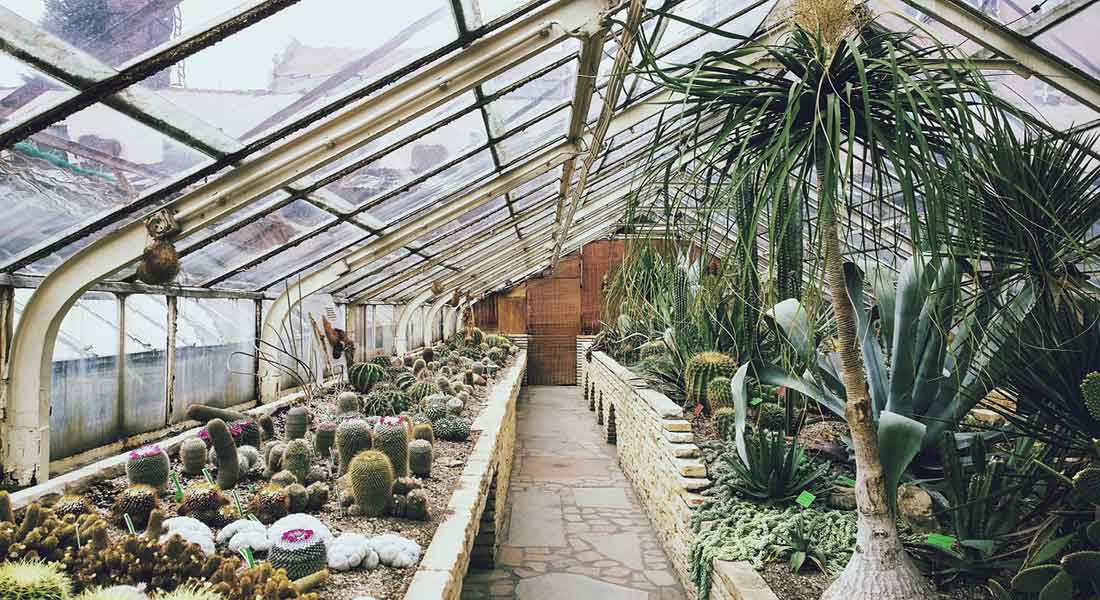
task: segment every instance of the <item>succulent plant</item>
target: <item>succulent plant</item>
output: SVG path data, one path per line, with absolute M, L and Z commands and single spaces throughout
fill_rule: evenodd
M 1083 500 L 1092 504 L 1100 504 L 1100 468 L 1090 466 L 1079 471 L 1073 478 L 1073 488 Z
M 1085 529 L 1087 541 L 1093 545 L 1092 549 L 1074 551 L 1064 555 L 1057 564 L 1040 564 L 1022 568 L 1011 581 L 1011 590 L 1029 596 L 1038 594 L 1039 600 L 1055 600 L 1075 598 L 1075 582 L 1082 582 L 1080 587 L 1088 590 L 1088 598 L 1095 592 L 1095 586 L 1100 568 L 1100 551 L 1096 551 L 1096 547 L 1100 546 L 1100 522 L 1092 522 Z M 1001 585 L 990 585 L 997 599 L 1007 599 L 1012 598 Z
M 409 387 L 408 395 L 413 403 L 417 405 L 420 405 L 424 399 L 432 395 L 440 393 L 440 389 L 434 383 L 426 382 L 418 382 Z
M 337 411 L 340 413 L 358 413 L 361 408 L 360 396 L 354 392 L 348 391 L 344 391 L 337 395 L 336 402 Z
M 433 449 L 432 445 L 429 441 L 421 439 L 417 439 L 410 442 L 408 446 L 408 459 L 410 471 L 416 476 L 425 478 L 430 477 L 433 458 Z
M 1100 421 L 1100 372 L 1093 371 L 1089 373 L 1084 377 L 1080 386 L 1085 407 L 1094 420 Z
M 298 477 L 288 470 L 281 470 L 270 478 L 269 484 L 275 487 L 284 488 L 299 482 Z
M 312 460 L 312 450 L 310 444 L 304 439 L 293 439 L 288 442 L 283 454 L 283 468 L 293 473 L 300 483 L 304 483 L 307 479 Z
M 325 458 L 330 456 L 335 439 L 337 423 L 332 421 L 327 421 L 319 424 L 316 431 L 313 439 L 314 445 L 314 450 L 318 456 Z
M 446 411 L 450 414 L 455 415 L 459 415 L 465 410 L 465 404 L 463 400 L 457 397 L 451 397 L 446 404 Z
M 186 516 L 191 516 L 210 526 L 218 526 L 223 518 L 219 512 L 222 507 L 228 505 L 229 501 L 218 487 L 204 482 L 188 485 L 178 507 L 178 514 Z
M 786 413 L 785 409 L 776 403 L 766 402 L 759 405 L 757 419 L 758 424 L 761 429 L 780 432 L 785 429 Z
M 423 357 L 415 360 L 412 366 L 412 372 L 414 376 L 418 375 L 426 368 L 427 364 Z
M 357 454 L 348 468 L 351 492 L 354 502 L 351 513 L 358 516 L 376 517 L 384 514 L 391 497 L 394 480 L 394 471 L 388 456 L 380 451 L 369 450 Z
M 295 580 L 302 578 L 324 569 L 327 563 L 327 555 L 324 541 L 310 529 L 292 529 L 283 533 L 274 543 L 269 553 L 269 560 L 274 567 L 285 569 L 289 578 Z
M 240 474 L 239 463 L 237 449 L 227 425 L 223 420 L 216 418 L 207 423 L 206 428 L 217 456 L 218 469 L 217 478 L 217 485 L 224 490 L 232 489 L 236 484 Z
M 0 598 L 16 600 L 67 600 L 71 593 L 72 584 L 69 577 L 65 573 L 61 564 L 53 562 L 49 563 L 37 559 L 0 563 Z
M 467 333 L 465 341 L 466 345 L 471 345 L 479 347 L 484 341 L 484 333 L 478 328 L 473 326 Z
M 383 355 L 379 355 L 372 358 L 368 361 L 370 364 L 374 364 L 384 369 L 391 366 L 391 358 Z
M 270 525 L 279 519 L 286 516 L 289 512 L 290 504 L 289 496 L 285 488 L 268 485 L 257 492 L 253 497 L 250 504 L 250 510 L 262 523 Z
M 258 422 L 262 432 L 262 440 L 272 440 L 276 437 L 274 421 L 270 414 L 265 414 L 259 418 Z
M 288 509 L 290 514 L 299 513 L 306 511 L 308 502 L 308 493 L 303 485 L 299 483 L 295 483 L 285 487 L 287 493 L 289 502 Z
M 408 447 L 411 430 L 406 420 L 400 417 L 382 417 L 373 427 L 374 448 L 385 454 L 389 458 L 395 477 L 404 477 L 408 472 Z
M 468 439 L 471 432 L 470 427 L 470 423 L 465 419 L 451 415 L 447 415 L 434 424 L 433 422 L 433 428 L 440 439 L 451 441 L 464 441 Z
M 733 440 L 736 434 L 736 420 L 735 409 L 728 407 L 723 407 L 716 410 L 712 417 L 716 430 L 722 440 Z
M 448 413 L 445 402 L 445 397 L 440 396 L 428 399 L 424 404 L 423 411 L 430 423 L 434 424 L 447 415 Z
M 250 419 L 244 419 L 230 423 L 230 427 L 231 433 L 234 433 L 234 440 L 238 447 L 245 446 L 250 446 L 254 448 L 260 447 L 262 438 L 260 428 L 254 420 Z
M 714 408 L 707 405 L 707 397 L 708 385 L 712 379 L 719 377 L 732 378 L 738 367 L 736 361 L 728 355 L 717 352 L 702 352 L 691 357 L 688 361 L 684 371 L 685 396 L 688 404 L 702 404 L 709 412 L 713 412 Z
M 720 376 L 712 379 L 708 382 L 706 390 L 706 404 L 712 415 L 723 408 L 728 408 L 733 406 L 732 392 L 730 379 L 724 376 Z
M 129 515 L 134 527 L 138 529 L 144 529 L 147 525 L 150 513 L 154 510 L 159 508 L 158 494 L 156 489 L 151 486 L 140 484 L 130 486 L 117 495 L 111 509 L 111 513 L 117 526 L 125 528 L 124 515 Z
M 97 510 L 95 506 L 86 496 L 69 494 L 63 496 L 56 502 L 52 508 L 53 513 L 59 518 L 63 518 L 67 515 L 72 515 L 75 517 L 88 514 L 92 515 L 96 514 Z
M 221 419 L 226 422 L 233 422 L 247 419 L 247 416 L 240 412 L 201 404 L 193 404 L 187 407 L 186 413 L 188 418 L 202 423 L 206 423 L 216 418 Z
M 282 464 L 282 459 L 286 444 L 286 442 L 276 441 L 267 445 L 264 458 L 265 466 L 264 477 L 270 479 L 277 473 L 283 469 Z
M 356 455 L 372 448 L 372 428 L 365 419 L 354 419 L 342 422 L 337 428 L 335 443 L 340 459 L 339 475 L 347 473 L 350 464 Z
M 307 409 L 305 407 L 297 406 L 290 409 L 286 415 L 284 427 L 285 438 L 288 440 L 304 438 L 308 428 L 309 416 Z
M 430 423 L 419 423 L 413 426 L 412 436 L 414 440 L 425 440 L 434 445 L 435 437 L 433 429 Z
M 358 363 L 351 366 L 348 371 L 349 381 L 353 388 L 358 392 L 362 394 L 369 393 L 374 386 L 385 377 L 385 365 L 381 365 L 374 362 L 368 363 Z
M 471 367 L 471 369 L 475 375 L 479 375 L 484 376 L 486 372 L 485 366 L 483 362 L 479 361 L 475 361 Z
M 426 492 L 422 489 L 417 489 L 409 492 L 405 497 L 405 518 L 422 521 L 426 521 L 430 518 L 428 499 Z
M 330 494 L 330 488 L 325 484 L 321 482 L 314 482 L 306 488 L 307 497 L 306 508 L 307 511 L 316 512 L 321 510 L 329 500 Z
M 364 401 L 363 412 L 368 415 L 375 416 L 390 416 L 398 414 L 406 410 L 409 405 L 409 398 L 405 393 L 398 389 L 387 389 L 374 391 L 366 397 Z
M 453 393 L 452 385 L 449 379 L 445 376 L 441 376 L 437 377 L 435 381 L 435 385 L 440 389 L 441 393 L 448 395 Z
M 170 468 L 170 463 L 167 453 L 158 445 L 146 445 L 129 452 L 125 468 L 127 477 L 130 484 L 144 484 L 159 489 L 164 489 L 168 481 Z
M 469 386 L 475 386 L 476 375 L 471 367 L 464 370 L 464 377 L 463 381 L 464 385 Z
M 199 475 L 207 463 L 207 448 L 205 443 L 201 439 L 195 438 L 187 438 L 181 443 L 178 453 L 183 473 L 190 475 Z

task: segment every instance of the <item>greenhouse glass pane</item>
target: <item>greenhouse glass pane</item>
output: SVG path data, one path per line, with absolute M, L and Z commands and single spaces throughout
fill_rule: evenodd
M 985 73 L 993 90 L 1002 98 L 1019 109 L 1028 112 L 1057 129 L 1061 130 L 1091 122 L 1100 117 L 1097 112 L 1073 99 L 1036 77 L 1026 79 L 1014 73 Z
M 466 233 L 481 227 L 485 223 L 498 221 L 502 218 L 508 218 L 510 214 L 504 196 L 499 196 L 491 201 L 460 215 L 456 218 L 414 240 L 414 244 L 424 248 L 446 236 L 448 245 L 454 243 L 459 239 L 465 239 Z M 449 235 L 456 231 L 460 231 L 465 235 L 457 236 Z
M 401 187 L 474 149 L 487 143 L 488 139 L 481 116 L 476 112 L 472 112 L 374 161 L 370 164 L 328 185 L 324 189 L 340 196 L 355 206 L 376 202 L 380 197 Z M 372 209 L 371 214 L 385 222 L 397 212 Z M 473 160 L 465 160 L 455 166 L 460 168 Z M 413 189 L 423 188 L 423 184 L 417 184 Z
M 373 332 L 375 336 L 375 347 L 380 349 L 380 354 L 392 354 L 394 347 L 394 337 L 396 321 L 396 311 L 394 306 L 385 305 L 374 306 L 375 310 L 373 324 Z
M 562 106 L 571 100 L 575 86 L 577 61 L 570 61 L 492 102 L 487 105 L 491 132 L 494 137 L 500 137 L 510 130 L 541 115 L 554 108 Z
M 328 254 L 350 244 L 361 241 L 368 236 L 367 232 L 349 223 L 342 223 L 329 229 L 279 253 L 259 264 L 218 284 L 219 287 L 242 290 L 252 290 L 264 287 L 281 277 L 289 277 L 323 255 Z
M 119 410 L 118 370 L 119 366 L 118 301 L 112 293 L 85 293 L 66 314 L 59 330 L 53 352 L 50 415 L 50 460 L 61 459 L 117 440 L 122 433 L 123 417 Z
M 332 215 L 317 208 L 304 201 L 296 200 L 290 204 L 218 239 L 213 243 L 183 258 L 177 282 L 183 285 L 198 285 L 211 278 L 225 273 L 275 248 L 280 247 L 304 233 L 335 219 Z
M 391 225 L 434 201 L 439 201 L 443 195 L 464 192 L 477 181 L 493 173 L 494 165 L 490 152 L 483 150 L 449 167 L 421 182 L 389 198 L 371 209 L 371 214 Z
M 95 216 L 130 203 L 144 191 L 200 164 L 210 163 L 209 159 L 126 116 L 103 105 L 92 105 L 43 131 L 0 151 L 0 262 L 4 262 L 26 250 L 71 229 Z M 44 274 L 81 246 L 74 246 L 28 267 L 27 272 Z
M 534 3 L 534 0 L 461 0 L 466 27 L 471 30 L 477 29 L 486 24 L 513 11 L 517 10 Z
M 126 435 L 133 435 L 156 430 L 167 425 L 166 410 L 165 385 L 167 369 L 167 337 L 168 316 L 166 297 L 138 294 L 125 296 L 124 417 Z
M 252 358 L 234 353 L 252 353 L 255 334 L 255 303 L 250 300 L 216 299 L 199 299 L 180 297 L 177 301 L 176 357 L 172 423 L 186 419 L 186 408 L 196 402 L 225 408 L 255 399 L 255 382 Z
M 327 293 L 335 293 L 347 286 L 355 283 L 365 276 L 390 264 L 410 255 L 409 251 L 404 248 L 399 248 L 376 260 L 366 267 L 344 275 L 328 286 L 323 290 Z
M 495 144 L 501 158 L 502 162 L 508 163 L 528 154 L 537 149 L 548 147 L 565 139 L 569 126 L 571 111 L 568 106 L 517 132 L 512 133 Z
M 236 138 L 253 139 L 378 80 L 456 39 L 457 33 L 447 0 L 409 0 L 388 5 L 383 11 L 370 2 L 342 4 L 336 17 L 331 3 L 323 0 L 303 0 L 189 57 L 173 69 L 170 82 L 154 78 L 140 85 L 159 90 L 167 99 Z M 179 18 L 185 28 L 197 25 L 225 10 L 224 4 L 192 0 L 181 7 Z
M 417 255 L 410 254 L 397 262 L 372 271 L 367 271 L 367 275 L 362 279 L 340 291 L 345 295 L 349 297 L 357 296 L 363 292 L 389 279 L 402 277 L 424 259 Z
M 1100 77 L 1100 40 L 1097 40 L 1096 33 L 1100 28 L 1100 5 L 1095 3 L 1034 39 L 1036 43 L 1047 50 L 1072 64 L 1093 77 Z
M 46 108 L 68 99 L 76 95 L 76 90 L 49 75 L 30 66 L 5 53 L 0 52 L 0 112 L 6 120 L 18 121 L 38 113 Z
M 580 41 L 573 38 L 567 38 L 561 42 L 540 52 L 533 57 L 506 71 L 489 79 L 482 84 L 482 90 L 487 95 L 491 95 L 569 56 L 576 56 L 580 50 Z M 570 67 L 576 72 L 576 60 L 566 63 L 574 66 Z M 523 86 L 522 87 L 546 77 L 549 73 Z M 565 66 L 554 68 L 551 73 Z M 513 91 L 505 96 L 510 95 L 517 92 Z

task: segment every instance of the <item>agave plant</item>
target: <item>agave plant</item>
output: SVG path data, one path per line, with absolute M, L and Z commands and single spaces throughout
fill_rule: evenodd
M 826 478 L 830 469 L 828 463 L 815 463 L 806 457 L 804 448 L 799 443 L 792 441 L 788 442 L 782 434 L 764 430 L 748 438 L 746 459 L 742 459 L 738 453 L 728 452 L 722 455 L 720 460 L 729 484 L 736 495 L 759 501 L 778 503 L 792 500 L 804 491 L 817 495 L 827 492 L 831 484 Z

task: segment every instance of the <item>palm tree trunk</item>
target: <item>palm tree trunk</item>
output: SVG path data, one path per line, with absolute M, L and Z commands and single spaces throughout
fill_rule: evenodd
M 825 246 L 825 274 L 837 324 L 842 378 L 847 397 L 845 412 L 850 429 L 856 464 L 857 538 L 853 555 L 842 573 L 824 593 L 821 600 L 923 600 L 935 596 L 932 587 L 905 552 L 898 535 L 895 519 L 887 500 L 876 430 L 855 325 L 854 307 L 847 293 L 839 235 L 833 202 L 823 193 L 818 195 L 821 232 Z M 825 180 L 820 149 L 815 159 L 819 185 Z

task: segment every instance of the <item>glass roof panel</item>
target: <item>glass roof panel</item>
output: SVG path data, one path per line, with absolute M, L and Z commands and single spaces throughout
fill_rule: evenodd
M 181 285 L 198 285 L 210 279 L 224 274 L 272 250 L 282 246 L 317 227 L 333 221 L 335 217 L 301 200 L 296 201 L 222 237 L 204 248 L 184 257 L 181 262 L 181 270 L 177 280 Z
M 368 265 L 367 267 L 350 272 L 342 276 L 324 289 L 325 293 L 333 293 L 347 286 L 352 285 L 359 281 L 363 278 L 388 265 L 403 258 L 410 256 L 410 252 L 404 248 L 399 248 L 395 250 Z
M 439 265 L 404 281 L 398 285 L 389 289 L 382 293 L 382 297 L 389 300 L 407 300 L 417 291 L 421 288 L 425 287 L 439 277 L 454 272 L 445 266 Z
M 6 120 L 23 118 L 39 112 L 46 107 L 76 95 L 76 90 L 43 72 L 24 63 L 5 53 L 0 52 L 0 117 Z
M 323 0 L 303 0 L 185 59 L 180 65 L 175 66 L 170 79 L 147 78 L 141 85 L 163 91 L 165 96 L 186 110 L 219 127 L 229 135 L 249 140 L 337 99 L 356 88 L 363 87 L 451 42 L 458 36 L 447 0 L 411 0 L 389 4 L 381 11 L 372 3 L 352 3 L 341 5 L 339 18 L 334 18 L 333 5 Z M 196 26 L 224 10 L 224 4 L 191 0 L 172 18 L 181 20 L 184 28 Z
M 580 49 L 580 41 L 574 38 L 566 38 L 565 40 L 537 54 L 533 57 L 506 71 L 489 79 L 482 84 L 482 88 L 486 95 L 490 95 L 515 83 L 564 58 L 577 55 Z M 576 68 L 576 60 L 568 62 L 573 65 L 574 73 Z
M 394 277 L 399 277 L 424 260 L 421 256 L 414 254 L 408 254 L 396 262 L 388 263 L 382 261 L 357 273 L 360 280 L 340 291 L 350 297 L 360 293 L 374 286 L 387 279 Z
M 991 86 L 999 96 L 1010 103 L 1061 130 L 1090 122 L 1100 117 L 1097 112 L 1062 93 L 1037 77 L 1033 77 L 1026 79 L 1014 73 L 1002 72 L 985 72 Z
M 564 105 L 571 100 L 576 79 L 577 61 L 570 61 L 508 93 L 487 105 L 490 116 L 490 129 L 494 137 L 501 137 L 508 131 L 543 114 L 552 109 Z
M 259 264 L 228 279 L 219 283 L 219 287 L 243 290 L 251 290 L 265 287 L 273 284 L 315 264 L 319 260 L 329 254 L 339 254 L 346 251 L 346 247 L 364 242 L 370 236 L 365 231 L 349 223 L 342 223 L 329 229 L 279 253 Z
M 548 147 L 564 140 L 568 131 L 571 113 L 571 109 L 566 106 L 510 135 L 496 143 L 496 147 L 503 162 L 508 163 L 538 148 Z
M 371 214 L 387 223 L 392 224 L 418 210 L 433 201 L 439 201 L 441 195 L 451 192 L 461 193 L 474 186 L 477 181 L 493 172 L 494 166 L 490 152 L 486 149 L 461 160 L 422 181 L 407 187 L 371 208 Z M 433 163 L 433 171 L 438 163 Z
M 471 30 L 479 28 L 483 25 L 534 2 L 531 0 L 461 0 L 466 27 Z
M 1034 40 L 1037 44 L 1094 77 L 1100 77 L 1100 40 L 1097 39 L 1096 32 L 1100 30 L 1100 4 L 1094 3 L 1085 9 L 1038 36 Z M 1050 12 L 1045 5 L 1044 12 Z

